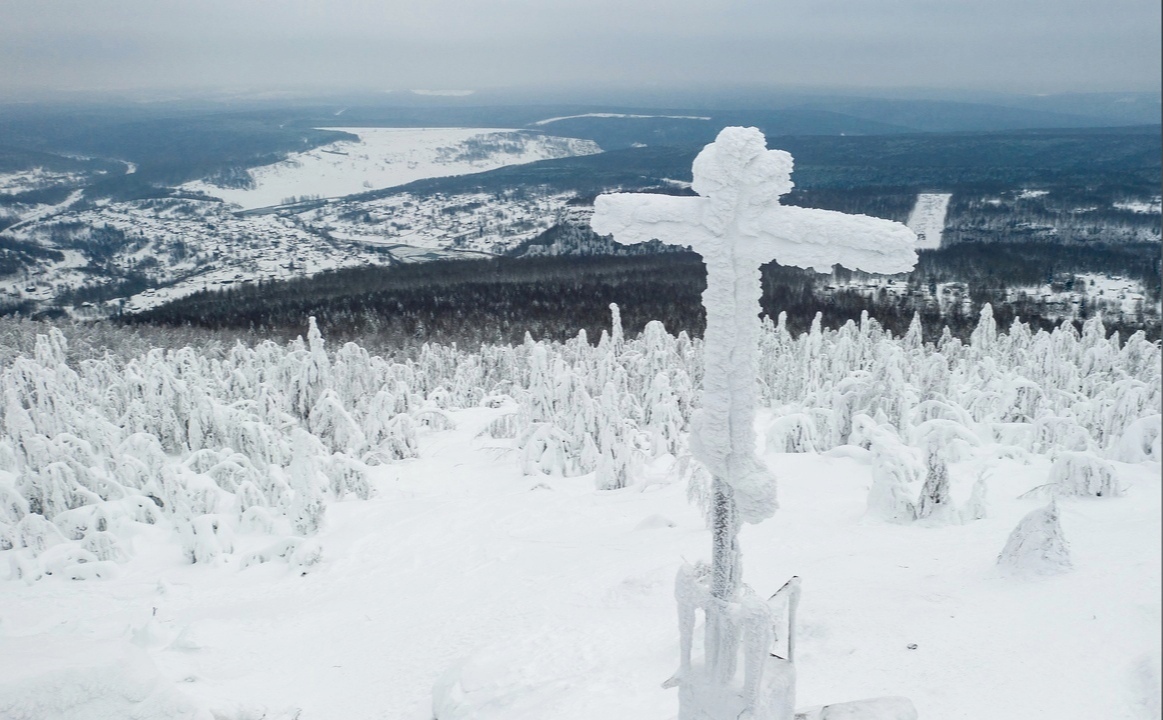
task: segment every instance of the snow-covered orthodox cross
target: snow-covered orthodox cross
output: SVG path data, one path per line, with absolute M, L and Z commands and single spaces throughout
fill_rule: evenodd
M 706 311 L 702 408 L 692 421 L 691 451 L 714 477 L 713 547 L 708 590 L 716 608 L 734 602 L 742 587 L 737 543 L 738 521 L 757 523 L 771 516 L 777 507 L 775 482 L 756 455 L 754 429 L 762 265 L 770 261 L 827 272 L 836 264 L 870 272 L 891 274 L 910 270 L 916 262 L 916 235 L 904 225 L 878 218 L 780 205 L 778 198 L 791 190 L 792 157 L 784 151 L 767 149 L 764 135 L 755 128 L 728 127 L 698 154 L 692 167 L 695 198 L 650 194 L 606 194 L 596 198 L 592 229 L 627 245 L 655 240 L 690 247 L 702 256 L 707 269 L 707 286 L 702 298 Z M 704 606 L 707 613 L 707 650 L 702 682 L 729 684 L 735 671 L 736 642 L 718 637 L 720 628 L 736 623 Z M 684 707 L 680 719 L 737 717 L 740 710 Z M 758 710 L 755 697 L 742 697 L 745 711 Z M 723 694 L 707 686 L 702 696 L 723 698 Z M 685 687 L 694 678 L 677 678 Z M 684 648 L 684 666 L 690 649 Z

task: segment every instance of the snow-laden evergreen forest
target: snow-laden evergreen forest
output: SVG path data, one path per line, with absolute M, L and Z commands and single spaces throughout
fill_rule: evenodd
M 220 633 L 198 642 L 173 637 L 152 599 L 187 565 L 198 571 L 180 582 L 212 586 L 236 576 L 283 587 L 343 568 L 356 577 L 364 560 L 344 534 L 357 506 L 403 507 L 427 484 L 449 491 L 445 500 L 402 522 L 420 535 L 466 532 L 440 508 L 467 502 L 501 481 L 443 461 L 470 451 L 486 454 L 517 508 L 530 489 L 584 499 L 592 528 L 623 517 L 624 501 L 674 515 L 689 497 L 694 514 L 707 496 L 709 480 L 690 459 L 686 433 L 702 379 L 702 341 L 651 322 L 638 337 L 624 337 L 616 305 L 611 328 L 600 337 L 464 348 L 428 343 L 410 357 L 382 358 L 353 343 L 331 348 L 311 320 L 304 339 L 220 348 L 155 349 L 136 355 L 70 359 L 65 333 L 45 325 L 32 350 L 3 361 L 0 379 L 0 648 L 43 647 L 46 658 L 110 637 L 151 657 L 158 667 L 109 676 L 107 662 L 89 686 L 112 684 L 140 717 L 294 718 L 295 696 L 240 704 L 183 677 L 163 655 L 231 641 Z M 1037 535 L 1058 532 L 1058 508 L 1078 527 L 1090 521 L 1157 529 L 1160 441 L 1160 348 L 1138 333 L 1122 343 L 1095 318 L 1082 327 L 1033 332 L 1020 322 L 999 330 L 987 305 L 967 344 L 949 335 L 924 344 L 918 320 L 905 336 L 892 336 L 872 318 L 795 335 L 779 320 L 764 319 L 761 341 L 761 454 L 781 478 L 792 467 L 794 500 L 809 488 L 842 533 L 832 538 L 834 553 L 852 555 L 863 538 L 902 537 L 910 548 L 947 547 L 959 529 L 1029 510 L 1037 527 L 958 547 L 989 583 L 1011 582 L 1036 616 L 1047 578 L 1074 572 L 1082 589 L 1119 573 L 1155 592 L 1110 609 L 1139 633 L 1146 616 L 1158 625 L 1159 547 L 1151 542 L 1085 548 L 1085 561 L 1071 563 L 1068 548 Z M 87 669 L 73 660 L 40 674 L 25 652 L 20 671 L 0 680 L 0 717 L 94 717 L 86 694 L 51 695 Z M 424 717 L 421 701 L 445 666 L 424 667 L 422 651 L 405 679 L 408 692 L 377 688 L 352 705 L 325 704 L 301 718 L 362 717 L 362 709 L 393 708 L 386 717 Z M 474 706 L 462 680 L 456 693 L 436 693 L 441 717 L 574 717 L 546 706 L 496 703 L 505 683 L 491 675 Z M 1118 709 L 1105 717 L 1151 717 L 1151 683 L 1158 684 L 1158 652 L 1119 660 L 1120 686 L 1098 695 Z M 105 591 L 154 612 L 119 628 L 70 616 L 70 598 Z M 888 685 L 865 695 L 908 690 L 924 717 L 985 717 L 950 714 L 963 693 L 919 686 L 887 667 Z M 808 609 L 804 672 L 827 668 L 834 642 Z M 681 548 L 701 553 L 702 542 L 661 553 L 674 561 L 637 591 L 665 599 Z M 673 638 L 644 636 L 624 643 L 653 643 L 650 668 L 674 663 Z M 377 606 L 391 611 L 397 595 L 423 597 L 426 586 L 387 584 Z M 522 611 L 498 600 L 475 616 L 477 627 Z M 1033 686 L 1023 702 L 1037 716 L 1048 698 Z M 1092 671 L 1042 668 L 1074 685 Z M 672 529 L 675 520 L 651 513 L 640 527 Z M 674 699 L 657 688 L 662 674 L 631 691 Z M 923 674 L 931 682 L 960 673 L 955 663 Z M 863 588 L 855 577 L 850 612 L 860 614 Z M 277 651 L 310 669 L 312 652 Z M 365 642 L 391 654 L 393 638 L 371 636 Z M 767 526 L 796 522 L 788 503 Z M 805 608 L 812 603 L 811 567 L 793 568 L 806 577 Z M 525 646 L 529 661 L 554 655 L 535 643 Z M 972 630 L 995 644 L 998 627 L 986 623 Z M 488 672 L 517 671 L 517 652 Z M 763 563 L 749 565 L 752 583 L 764 585 Z M 305 706 L 327 693 L 304 687 Z M 594 613 L 590 633 L 601 634 L 603 613 Z M 1022 689 L 1005 687 L 999 698 L 1022 698 Z M 672 611 L 663 611 L 658 627 L 673 627 Z M 860 496 L 839 513 L 835 498 Z M 823 677 L 801 689 L 808 700 Z M 807 535 L 791 539 L 794 546 L 818 541 Z M 899 588 L 926 594 L 923 583 Z M 584 672 L 570 687 L 586 689 Z M 909 612 L 905 599 L 886 603 Z M 269 662 L 252 648 L 251 662 Z

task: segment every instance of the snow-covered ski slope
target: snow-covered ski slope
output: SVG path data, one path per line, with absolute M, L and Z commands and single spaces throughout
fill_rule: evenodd
M 471 128 L 343 128 L 322 128 L 358 135 L 358 141 L 339 141 L 306 152 L 295 153 L 278 163 L 251 169 L 255 187 L 248 189 L 219 187 L 204 181 L 183 185 L 185 189 L 206 193 L 247 209 L 277 205 L 290 198 L 316 197 L 337 197 L 405 184 L 416 180 L 481 172 L 505 166 L 555 158 L 598 153 L 601 149 L 591 141 L 558 137 L 516 130 Z
M 334 352 L 315 331 L 303 342 L 207 353 L 193 350 L 74 362 L 57 332 L 0 370 L 5 391 L 0 438 L 0 714 L 5 720 L 119 718 L 431 720 L 434 687 L 441 719 L 675 718 L 677 695 L 658 686 L 678 665 L 673 580 L 681 562 L 706 558 L 711 544 L 698 508 L 689 501 L 685 433 L 700 375 L 701 344 L 651 326 L 636 340 L 614 331 L 601 342 L 534 343 L 469 351 L 431 345 L 411 359 L 388 361 L 349 344 Z M 1093 320 L 1083 330 L 1033 334 L 1020 325 L 1001 335 L 987 314 L 967 345 L 949 338 L 925 347 L 916 333 L 892 339 L 871 322 L 793 336 L 776 324 L 762 330 L 761 458 L 779 479 L 781 508 L 772 520 L 743 530 L 746 582 L 764 596 L 793 575 L 804 578 L 797 649 L 800 707 L 892 693 L 910 696 L 924 718 L 1055 720 L 1158 718 L 1160 605 L 1159 348 L 1137 337 L 1120 346 Z M 1021 517 L 1047 503 L 1064 456 L 1114 474 L 1119 492 L 1102 497 L 1057 496 L 1073 569 L 1057 575 L 1013 576 L 994 563 Z M 870 487 L 884 482 L 917 499 L 934 437 L 950 483 L 942 513 L 890 523 L 869 512 Z
M 951 193 L 923 193 L 918 195 L 916 203 L 907 221 L 907 226 L 917 234 L 918 240 L 916 245 L 917 249 L 936 249 L 940 248 L 949 202 L 951 198 Z

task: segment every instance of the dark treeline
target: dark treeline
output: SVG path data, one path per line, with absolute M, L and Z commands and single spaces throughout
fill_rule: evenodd
M 57 250 L 45 248 L 40 245 L 0 235 L 0 277 L 9 276 L 16 274 L 39 259 L 47 259 L 57 262 L 64 261 L 64 255 Z
M 471 345 L 483 342 L 519 342 L 527 331 L 537 338 L 567 339 L 583 328 L 593 341 L 610 325 L 609 303 L 620 305 L 626 333 L 638 333 L 649 320 L 661 320 L 669 331 L 701 335 L 705 320 L 699 296 L 706 284 L 701 258 L 689 251 L 654 255 L 504 258 L 347 269 L 285 282 L 252 284 L 222 291 L 202 292 L 146 312 L 123 318 L 124 322 L 256 331 L 282 337 L 299 335 L 308 316 L 315 316 L 324 332 L 335 341 L 354 339 L 373 347 L 401 347 L 433 340 Z M 962 245 L 947 250 L 923 251 L 917 271 L 907 280 L 898 280 L 899 294 L 844 288 L 823 292 L 828 277 L 772 263 L 764 267 L 762 308 L 770 317 L 786 311 L 790 330 L 802 333 L 819 311 L 826 326 L 837 327 L 866 311 L 894 332 L 904 333 L 914 313 L 920 313 L 928 340 L 935 340 L 946 325 L 957 337 L 967 337 L 977 322 L 978 309 L 985 301 L 993 304 L 996 321 L 1004 328 L 1017 315 L 1041 328 L 1057 325 L 1052 309 L 1030 298 L 1018 307 L 1004 302 L 1004 287 L 1046 282 L 1047 257 L 1056 249 L 1023 247 L 989 245 L 972 248 Z M 917 289 L 934 280 L 957 277 L 953 267 L 984 273 L 967 283 L 972 303 L 946 303 L 943 309 Z M 1157 318 L 1108 324 L 1125 334 L 1141 328 L 1158 338 Z M 1052 267 L 1058 272 L 1080 271 L 1064 253 Z M 1129 277 L 1135 261 L 1128 256 L 1112 264 Z M 1011 263 L 997 255 L 1017 250 Z M 1076 256 L 1078 264 L 1092 259 Z
M 889 187 L 863 187 L 839 190 L 827 188 L 813 189 L 794 188 L 788 195 L 781 199 L 781 204 L 830 210 L 852 214 L 863 214 L 905 223 L 917 201 L 916 189 Z
M 1159 245 L 1154 243 L 1096 244 L 1059 244 L 1042 242 L 1004 243 L 963 242 L 944 247 L 938 251 L 922 251 L 911 279 L 921 282 L 965 282 L 970 286 L 996 290 L 1049 283 L 1056 274 L 1087 272 L 1126 277 L 1141 282 L 1148 297 L 1159 303 L 1161 287 Z

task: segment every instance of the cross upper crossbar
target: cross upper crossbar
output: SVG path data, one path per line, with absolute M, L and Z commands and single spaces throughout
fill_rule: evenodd
M 834 264 L 870 272 L 891 274 L 908 271 L 916 264 L 915 233 L 899 223 L 866 216 L 781 205 L 778 198 L 791 190 L 792 156 L 781 150 L 767 150 L 764 137 L 756 128 L 724 128 L 714 143 L 707 146 L 694 161 L 692 186 L 699 197 L 678 197 L 652 194 L 622 193 L 600 195 L 596 200 L 592 227 L 597 234 L 612 235 L 619 243 L 634 244 L 656 239 L 665 243 L 688 246 L 705 258 L 710 254 L 727 253 L 747 262 L 771 262 L 829 272 Z
M 791 190 L 792 157 L 784 151 L 768 150 L 762 133 L 754 128 L 728 127 L 698 154 L 692 169 L 695 197 L 616 193 L 597 196 L 591 226 L 598 234 L 611 235 L 620 243 L 634 244 L 656 239 L 668 244 L 689 246 L 703 257 L 707 270 L 707 287 L 702 299 L 707 312 L 702 411 L 693 419 L 691 451 L 713 474 L 734 489 L 741 518 L 754 523 L 770 516 L 776 507 L 774 483 L 754 453 L 754 421 L 759 327 L 760 265 L 770 261 L 828 272 L 834 264 L 871 272 L 894 273 L 910 270 L 916 262 L 915 234 L 902 224 L 872 217 L 781 205 L 778 198 Z

